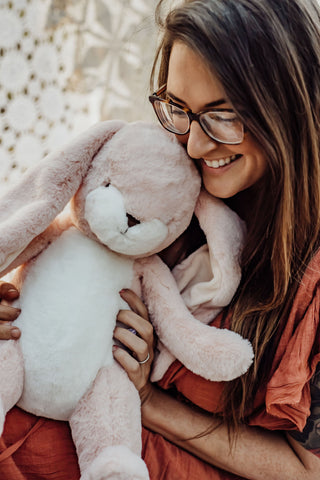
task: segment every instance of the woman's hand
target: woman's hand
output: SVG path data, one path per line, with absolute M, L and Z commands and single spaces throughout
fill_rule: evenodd
M 146 307 L 138 296 L 132 290 L 124 290 L 119 293 L 123 300 L 127 302 L 131 310 L 121 310 L 118 315 L 117 320 L 127 326 L 128 328 L 115 327 L 114 338 L 119 341 L 125 346 L 127 350 L 115 345 L 113 349 L 113 353 L 115 358 L 126 371 L 129 377 L 139 392 L 142 404 L 147 400 L 152 389 L 149 379 L 151 367 L 154 356 L 154 335 L 153 328 L 149 320 L 148 313 Z
M 0 281 L 0 301 L 1 299 L 0 308 L 0 340 L 14 339 L 18 339 L 20 336 L 20 330 L 16 327 L 11 325 L 11 322 L 15 320 L 20 314 L 20 309 L 15 308 L 7 304 L 11 302 L 19 297 L 19 293 L 17 289 L 11 284 L 7 282 Z

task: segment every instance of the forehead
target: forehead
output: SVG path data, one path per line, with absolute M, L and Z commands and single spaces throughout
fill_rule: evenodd
M 195 111 L 199 110 L 208 104 L 224 98 L 228 104 L 225 91 L 221 83 L 198 54 L 182 42 L 175 42 L 172 47 L 169 62 L 167 84 L 167 91 L 173 94 L 184 102 L 188 106 Z

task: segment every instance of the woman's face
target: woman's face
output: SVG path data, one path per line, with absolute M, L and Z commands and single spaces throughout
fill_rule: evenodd
M 216 142 L 208 137 L 197 121 L 192 121 L 189 134 L 182 136 L 178 136 L 178 139 L 187 145 L 188 154 L 197 161 L 201 169 L 204 185 L 208 192 L 219 198 L 229 198 L 242 191 L 252 186 L 262 178 L 266 171 L 267 167 L 266 159 L 261 148 L 248 132 L 246 134 L 242 143 L 238 145 L 228 145 Z M 232 108 L 221 84 L 208 68 L 201 58 L 182 42 L 175 42 L 170 56 L 167 83 L 167 96 L 177 104 L 190 109 L 196 113 L 200 111 L 213 109 L 210 105 L 219 101 L 219 108 Z

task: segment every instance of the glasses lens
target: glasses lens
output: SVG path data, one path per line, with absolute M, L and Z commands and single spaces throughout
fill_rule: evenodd
M 155 100 L 153 103 L 154 108 L 158 118 L 163 127 L 173 133 L 180 134 L 184 134 L 188 131 L 189 127 L 189 119 L 187 113 L 181 109 L 175 106 L 163 101 L 159 100 Z
M 215 111 L 211 112 L 206 112 L 200 115 L 200 122 L 203 128 L 209 136 L 215 140 L 228 144 L 238 144 L 242 142 L 244 137 L 244 129 L 243 124 L 234 112 L 222 111 Z

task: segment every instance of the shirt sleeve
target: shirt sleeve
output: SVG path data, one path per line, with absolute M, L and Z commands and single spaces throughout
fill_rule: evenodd
M 255 416 L 250 423 L 272 429 L 303 431 L 307 424 L 308 419 L 312 419 L 311 396 L 313 403 L 319 403 L 319 369 L 318 365 L 320 360 L 320 330 L 319 321 L 320 295 L 319 268 L 312 268 L 312 263 L 299 287 L 296 297 L 285 328 L 280 340 L 273 364 L 273 373 L 266 387 L 264 409 Z M 319 254 L 315 260 L 319 262 Z

